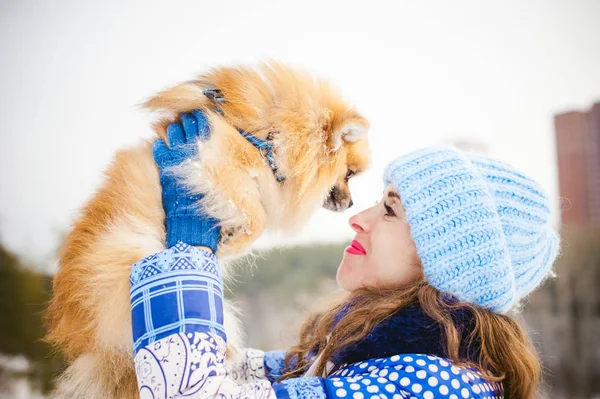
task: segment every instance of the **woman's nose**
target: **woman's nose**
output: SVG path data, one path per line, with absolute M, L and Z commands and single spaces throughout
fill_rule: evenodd
M 357 233 L 363 233 L 368 232 L 368 226 L 366 222 L 365 213 L 367 211 L 364 211 L 354 215 L 349 219 L 349 223 L 352 229 Z

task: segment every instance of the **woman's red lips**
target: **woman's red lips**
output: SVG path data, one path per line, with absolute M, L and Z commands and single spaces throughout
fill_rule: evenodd
M 358 241 L 354 240 L 353 240 L 350 246 L 349 246 L 344 250 L 348 253 L 355 255 L 366 255 L 366 252 L 364 248 Z

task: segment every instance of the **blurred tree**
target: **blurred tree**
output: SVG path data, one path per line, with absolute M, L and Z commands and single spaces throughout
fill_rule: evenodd
M 247 337 L 247 346 L 266 350 L 286 348 L 296 342 L 298 327 L 310 312 L 329 302 L 339 292 L 335 283 L 335 274 L 343 255 L 344 245 L 319 245 L 283 248 L 258 252 L 254 255 L 243 258 L 236 263 L 236 275 L 237 283 L 229 286 L 228 296 L 234 298 L 242 310 L 242 320 Z
M 61 359 L 56 357 L 49 346 L 42 339 L 45 333 L 42 321 L 44 309 L 48 300 L 51 287 L 51 277 L 36 272 L 22 264 L 18 258 L 0 245 L 0 318 L 1 322 L 0 335 L 0 354 L 11 356 L 22 355 L 26 357 L 32 365 L 31 372 L 32 381 L 41 391 L 46 392 L 51 388 L 51 382 L 53 377 L 63 365 Z
M 250 296 L 267 291 L 271 293 L 275 299 L 284 303 L 290 303 L 295 299 L 295 294 L 315 290 L 321 280 L 335 278 L 337 268 L 342 258 L 344 245 L 330 245 L 301 246 L 258 252 L 254 255 L 245 257 L 236 262 L 236 278 L 238 283 L 230 287 L 231 291 L 237 295 L 245 295 Z

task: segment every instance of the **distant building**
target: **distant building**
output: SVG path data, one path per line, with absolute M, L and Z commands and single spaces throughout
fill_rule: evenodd
M 556 139 L 560 196 L 561 200 L 561 217 L 563 225 L 574 226 L 600 226 L 600 103 L 595 103 L 588 112 L 571 111 L 563 114 L 555 115 L 554 119 Z

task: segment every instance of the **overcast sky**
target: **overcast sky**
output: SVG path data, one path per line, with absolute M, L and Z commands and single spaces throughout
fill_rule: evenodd
M 274 58 L 307 69 L 333 81 L 372 123 L 371 136 L 374 164 L 370 172 L 352 182 L 356 206 L 342 215 L 320 210 L 299 235 L 293 238 L 265 237 L 259 245 L 348 240 L 352 235 L 346 219 L 356 211 L 371 205 L 381 195 L 383 166 L 397 155 L 423 146 L 465 138 L 486 143 L 490 154 L 517 166 L 537 179 L 551 194 L 558 211 L 553 113 L 586 108 L 600 99 L 600 0 L 478 1 L 312 1 L 292 2 L 232 0 L 222 1 L 49 1 L 0 0 L 0 238 L 6 246 L 27 258 L 51 268 L 57 244 L 78 209 L 100 184 L 102 172 L 117 149 L 136 144 L 141 137 L 149 137 L 148 117 L 134 106 L 160 89 L 189 78 L 213 66 Z

